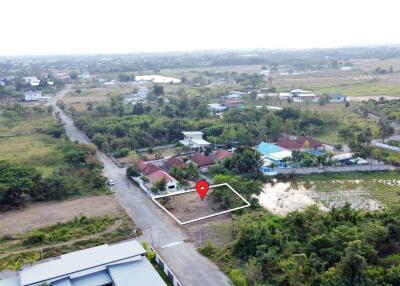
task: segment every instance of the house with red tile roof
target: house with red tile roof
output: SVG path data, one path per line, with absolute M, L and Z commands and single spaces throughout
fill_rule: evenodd
M 171 176 L 167 173 L 161 170 L 159 170 L 147 176 L 149 182 L 147 185 L 147 186 L 150 190 L 157 182 L 161 180 L 165 180 L 166 184 L 165 191 L 174 191 L 178 190 L 178 181 Z
M 215 162 L 220 162 L 224 160 L 226 158 L 232 157 L 233 155 L 232 153 L 228 151 L 223 149 L 220 149 L 213 152 L 209 155 L 209 158 Z
M 141 161 L 139 164 L 138 168 L 140 172 L 141 172 L 143 176 L 147 176 L 157 171 L 161 170 L 160 167 L 157 166 L 151 163 L 148 163 Z
M 167 169 L 173 169 L 171 168 L 175 167 L 179 169 L 183 169 L 187 168 L 187 166 L 184 161 L 180 158 L 175 156 L 171 156 L 165 163 L 165 167 L 166 165 Z
M 215 164 L 211 159 L 204 155 L 200 153 L 197 153 L 193 155 L 188 158 L 198 167 L 201 172 L 203 172 L 207 171 L 209 167 Z
M 274 144 L 282 148 L 294 151 L 295 150 L 299 150 L 303 148 L 303 146 L 294 141 L 287 138 L 281 138 Z
M 322 148 L 323 146 L 323 144 L 317 140 L 311 137 L 302 136 L 298 136 L 294 141 L 298 144 L 302 146 L 304 149 L 305 145 L 309 145 L 310 148 Z M 306 143 L 307 142 L 309 143 Z

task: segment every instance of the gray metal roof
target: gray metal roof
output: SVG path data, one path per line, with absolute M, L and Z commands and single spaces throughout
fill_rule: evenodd
M 124 242 L 112 245 L 103 245 L 63 255 L 57 259 L 47 262 L 37 264 L 22 270 L 20 274 L 20 286 L 32 285 L 46 281 L 61 278 L 68 276 L 81 271 L 113 263 L 145 254 L 146 252 L 140 243 L 134 240 Z

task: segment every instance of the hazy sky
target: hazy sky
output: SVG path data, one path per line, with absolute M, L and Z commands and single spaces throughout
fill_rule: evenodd
M 400 1 L 396 0 L 196 0 L 6 0 L 0 0 L 0 55 L 102 53 L 173 51 L 212 49 L 283 48 L 305 48 L 400 43 L 400 26 L 399 21 Z

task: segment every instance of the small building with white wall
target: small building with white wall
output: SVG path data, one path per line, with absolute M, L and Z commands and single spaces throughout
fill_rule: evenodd
M 211 144 L 211 143 L 203 139 L 203 135 L 204 133 L 200 131 L 186 131 L 182 132 L 184 136 L 184 139 L 179 141 L 182 145 L 187 146 L 194 149 L 203 149 Z
M 41 97 L 41 91 L 29 91 L 24 93 L 24 100 L 27 101 L 38 101 Z

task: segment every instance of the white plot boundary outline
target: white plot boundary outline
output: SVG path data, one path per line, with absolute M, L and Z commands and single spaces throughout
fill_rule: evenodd
M 213 214 L 198 218 L 182 222 L 162 205 L 157 201 L 157 199 L 165 197 L 173 196 L 187 193 L 196 191 L 195 189 L 185 190 L 164 195 L 152 196 L 152 198 L 153 202 L 157 204 L 157 205 L 174 219 L 179 225 L 183 225 L 195 222 L 213 217 L 245 208 L 249 207 L 251 204 L 241 195 L 233 188 L 227 183 L 223 183 L 221 184 L 211 185 L 210 184 L 209 189 L 218 187 L 222 186 L 226 186 L 239 197 L 245 202 L 245 205 L 231 209 L 223 211 Z

